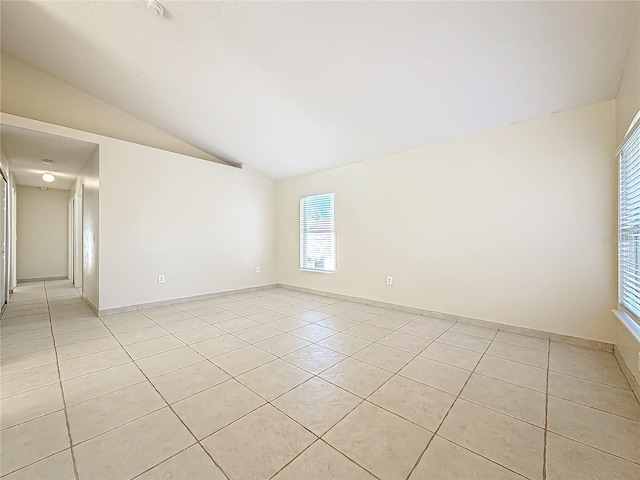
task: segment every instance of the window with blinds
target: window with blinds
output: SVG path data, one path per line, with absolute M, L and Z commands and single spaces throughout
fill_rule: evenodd
M 334 213 L 334 193 L 323 194 L 300 197 L 300 269 L 307 270 L 329 272 L 334 272 L 336 263 L 335 246 Z
M 619 155 L 620 164 L 619 169 L 619 236 L 618 240 L 619 268 L 619 304 L 638 321 L 640 317 L 640 128 L 637 128 L 624 144 Z

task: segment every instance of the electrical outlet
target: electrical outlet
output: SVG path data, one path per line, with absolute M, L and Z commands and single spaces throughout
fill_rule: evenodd
M 391 276 L 387 276 L 387 280 L 386 281 L 387 285 L 392 285 L 393 279 Z
M 165 275 L 159 275 L 158 278 L 158 282 L 160 283 L 164 283 L 165 281 Z
M 260 273 L 261 269 L 261 267 L 257 266 L 259 267 L 256 267 L 255 271 L 257 272 L 255 273 Z

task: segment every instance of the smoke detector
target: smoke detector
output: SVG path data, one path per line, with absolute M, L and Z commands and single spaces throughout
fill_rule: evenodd
M 147 8 L 151 10 L 155 15 L 162 17 L 164 14 L 164 7 L 156 0 L 148 0 L 147 4 Z
M 51 165 L 53 164 L 53 160 L 47 159 L 43 159 L 42 162 L 46 165 Z

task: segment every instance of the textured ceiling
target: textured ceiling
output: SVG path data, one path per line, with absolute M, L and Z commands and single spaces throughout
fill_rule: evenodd
M 193 145 L 226 160 L 248 164 L 274 178 L 284 178 L 362 160 L 614 98 L 616 94 L 632 29 L 638 27 L 638 2 L 249 2 L 163 1 L 167 18 L 152 16 L 144 1 L 4 1 L 1 6 L 2 49 Z

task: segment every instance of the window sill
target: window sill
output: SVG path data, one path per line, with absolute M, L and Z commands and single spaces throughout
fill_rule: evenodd
M 640 325 L 629 315 L 625 311 L 619 310 L 612 310 L 614 314 L 618 319 L 636 339 L 640 343 Z
M 299 271 L 304 272 L 310 272 L 328 274 L 335 274 L 335 271 L 317 270 L 316 269 L 300 268 Z

